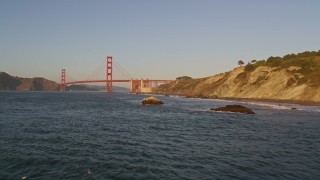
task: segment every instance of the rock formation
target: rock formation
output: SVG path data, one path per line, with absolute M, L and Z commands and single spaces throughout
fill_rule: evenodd
M 164 104 L 162 101 L 157 98 L 153 97 L 149 97 L 142 100 L 142 105 L 159 105 Z
M 213 108 L 209 110 L 217 111 L 232 112 L 242 113 L 247 114 L 255 114 L 255 112 L 254 112 L 250 109 L 241 105 L 226 105 L 228 106 L 217 108 Z

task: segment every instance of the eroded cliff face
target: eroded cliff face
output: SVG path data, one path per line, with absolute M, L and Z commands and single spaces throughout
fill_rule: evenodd
M 55 91 L 58 89 L 58 85 L 56 82 L 48 80 L 44 78 L 36 77 L 38 78 L 25 78 L 15 77 L 3 72 L 0 72 L 0 90 L 17 90 L 36 91 Z
M 16 87 L 16 90 L 22 90 L 39 91 L 56 91 L 58 88 L 58 84 L 55 82 L 42 78 L 22 78 L 20 79 L 21 83 L 20 85 Z
M 229 98 L 242 98 L 259 99 L 282 100 L 311 101 L 316 102 L 320 102 L 320 86 L 315 84 L 309 83 L 308 79 L 301 73 L 295 73 L 300 67 L 292 66 L 288 68 L 274 68 L 263 66 L 261 66 L 250 72 L 244 70 L 244 67 L 239 67 L 229 72 L 222 74 L 220 74 L 210 77 L 199 79 L 180 80 L 161 86 L 155 90 L 155 93 L 180 95 L 198 97 Z

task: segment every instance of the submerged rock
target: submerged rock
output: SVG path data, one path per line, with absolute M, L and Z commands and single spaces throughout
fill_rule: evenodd
M 142 100 L 142 105 L 159 105 L 164 104 L 162 101 L 157 98 L 153 97 L 149 97 Z
M 219 111 L 230 112 L 234 112 L 248 114 L 255 114 L 255 112 L 254 112 L 250 109 L 241 105 L 226 105 L 228 106 L 217 108 L 213 108 L 209 110 Z

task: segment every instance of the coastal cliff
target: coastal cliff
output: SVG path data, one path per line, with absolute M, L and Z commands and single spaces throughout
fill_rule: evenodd
M 296 54 L 290 54 L 283 57 L 270 57 L 266 60 L 262 60 L 258 61 L 254 60 L 245 66 L 238 67 L 228 72 L 204 78 L 196 79 L 185 77 L 179 78 L 175 81 L 161 86 L 153 91 L 154 93 L 179 95 L 192 97 L 207 98 L 231 98 L 265 100 L 275 100 L 309 102 L 320 103 L 320 51 L 316 52 L 307 52 Z
M 13 76 L 10 75 L 4 72 L 0 72 L 0 90 L 18 90 L 23 91 L 21 90 L 30 91 L 54 91 L 58 90 L 58 85 L 56 82 L 48 80 L 44 78 L 39 77 L 31 78 L 24 78 Z

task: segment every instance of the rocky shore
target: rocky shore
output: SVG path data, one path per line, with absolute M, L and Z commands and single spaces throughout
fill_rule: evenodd
M 221 80 L 216 80 L 210 83 L 208 82 L 215 78 L 220 79 L 215 76 L 206 78 L 193 80 L 182 81 L 178 81 L 163 85 L 153 91 L 154 94 L 170 95 L 174 95 L 181 96 L 188 98 L 216 99 L 233 100 L 266 102 L 283 103 L 306 105 L 320 106 L 320 87 L 314 85 L 302 84 L 295 87 L 287 87 L 285 80 L 283 85 L 279 85 L 279 82 L 274 81 L 270 78 L 266 80 L 265 85 L 262 84 L 258 85 L 249 83 L 242 85 L 234 84 L 235 79 L 231 78 L 227 79 L 225 76 L 223 82 L 219 81 Z M 230 72 L 228 76 L 234 72 Z M 235 70 L 239 71 L 239 69 Z M 241 73 L 241 71 L 237 73 Z
M 268 99 L 250 98 L 238 98 L 226 97 L 208 96 L 203 96 L 195 95 L 197 96 L 188 95 L 184 95 L 172 93 L 171 94 L 165 93 L 153 93 L 158 95 L 173 96 L 179 96 L 185 98 L 193 98 L 206 99 L 210 99 L 229 100 L 234 100 L 246 102 L 261 102 L 274 103 L 278 103 L 280 107 L 282 103 L 283 104 L 293 104 L 309 106 L 320 106 L 320 102 L 308 101 L 290 100 Z

